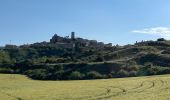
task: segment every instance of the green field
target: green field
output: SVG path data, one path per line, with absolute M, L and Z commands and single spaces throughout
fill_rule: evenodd
M 0 100 L 170 100 L 170 75 L 166 75 L 147 77 L 130 78 L 112 79 L 94 80 L 72 81 L 43 81 L 31 80 L 26 77 L 21 75 L 9 74 L 0 74 Z

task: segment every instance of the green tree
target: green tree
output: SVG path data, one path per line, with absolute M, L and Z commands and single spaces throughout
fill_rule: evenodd
M 78 80 L 83 78 L 83 76 L 80 72 L 76 71 L 75 71 L 71 73 L 69 77 L 69 79 L 74 80 Z
M 32 70 L 29 70 L 24 73 L 26 74 L 30 77 L 34 79 L 38 79 L 43 80 L 47 78 L 47 73 L 45 69 L 36 69 Z
M 99 79 L 104 77 L 99 73 L 95 71 L 91 71 L 87 73 L 86 78 L 89 79 Z
M 122 69 L 117 73 L 117 77 L 125 77 L 129 76 L 129 74 L 126 70 Z
M 130 71 L 129 74 L 130 78 L 131 77 L 137 76 L 137 71 Z
M 8 65 L 11 61 L 10 62 L 10 57 L 8 53 L 4 51 L 1 50 L 0 53 L 0 63 L 8 63 Z

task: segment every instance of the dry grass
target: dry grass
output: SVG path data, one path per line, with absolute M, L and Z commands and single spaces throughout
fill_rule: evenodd
M 155 76 L 149 77 L 126 78 L 116 79 L 95 80 L 73 81 L 39 81 L 31 80 L 27 78 L 24 76 L 20 75 L 0 74 L 0 100 L 170 100 L 170 75 Z

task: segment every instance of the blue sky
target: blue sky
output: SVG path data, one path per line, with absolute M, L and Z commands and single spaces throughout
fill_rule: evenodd
M 155 40 L 160 37 L 169 38 L 170 36 L 170 0 L 0 0 L 0 45 L 4 45 L 10 43 L 10 39 L 13 44 L 17 44 L 17 45 L 44 41 L 48 41 L 52 37 L 54 33 L 63 36 L 69 35 L 72 31 L 76 32 L 76 36 L 91 39 L 95 39 L 106 43 L 110 42 L 114 44 L 120 44 L 122 45 L 131 43 L 135 43 L 135 41 L 148 40 Z

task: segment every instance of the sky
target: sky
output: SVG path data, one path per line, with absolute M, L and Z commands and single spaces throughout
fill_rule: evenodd
M 0 47 L 11 43 L 17 45 L 28 44 L 37 42 L 48 41 L 55 33 L 61 36 L 68 36 L 73 31 L 76 33 L 76 37 L 80 37 L 88 39 L 92 39 L 107 43 L 120 44 L 120 45 L 131 44 L 135 43 L 136 41 L 149 40 L 155 40 L 158 38 L 162 38 L 170 39 L 170 0 L 0 0 Z

